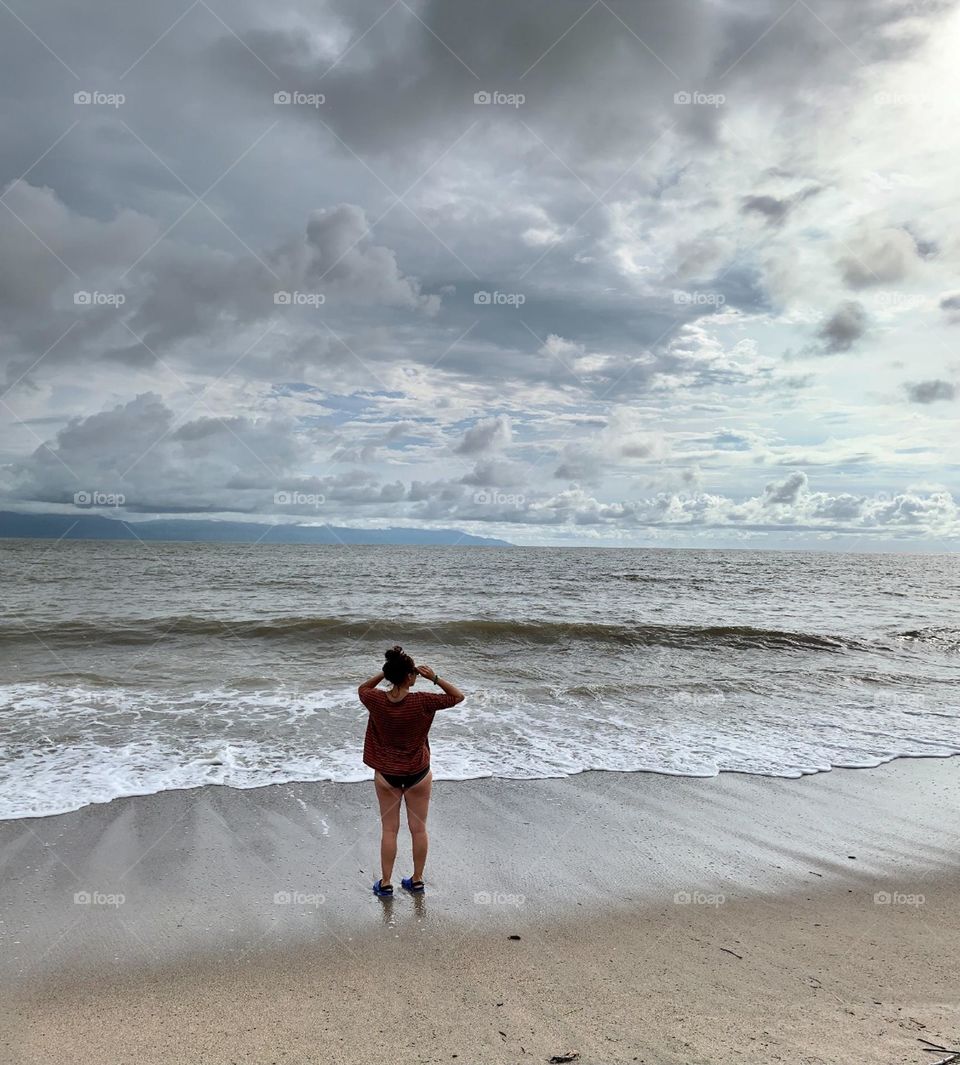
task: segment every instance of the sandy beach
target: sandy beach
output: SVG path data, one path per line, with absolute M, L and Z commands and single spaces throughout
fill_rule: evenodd
M 605 772 L 558 780 L 442 782 L 436 785 L 427 896 L 382 903 L 370 894 L 378 829 L 370 785 L 292 784 L 245 791 L 214 787 L 123 799 L 55 817 L 0 824 L 3 914 L 4 1058 L 13 1062 L 514 1062 L 577 1053 L 581 1062 L 885 1062 L 939 1061 L 917 1039 L 955 1047 L 960 1039 L 960 925 L 955 918 L 960 897 L 960 760 L 923 759 L 788 780 L 724 774 L 711 780 Z

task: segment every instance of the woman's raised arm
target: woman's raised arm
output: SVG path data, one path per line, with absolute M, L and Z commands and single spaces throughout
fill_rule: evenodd
M 465 695 L 453 684 L 439 677 L 432 667 L 422 665 L 418 665 L 417 670 L 420 675 L 438 685 L 445 694 L 452 696 L 456 699 L 457 703 L 461 702 L 465 699 Z
M 384 679 L 384 675 L 382 671 L 380 671 L 359 686 L 358 693 L 368 689 L 374 688 Z

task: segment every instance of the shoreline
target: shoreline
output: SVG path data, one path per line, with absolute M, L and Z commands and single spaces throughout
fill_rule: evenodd
M 727 776 L 776 781 L 797 781 L 837 773 L 872 771 L 901 762 L 960 759 L 960 750 L 940 753 L 920 754 L 895 754 L 877 761 L 858 765 L 836 765 L 793 774 L 764 773 L 737 769 L 722 769 L 710 774 L 699 774 L 646 767 L 630 770 L 591 768 L 553 775 L 532 777 L 503 777 L 488 773 L 467 777 L 434 777 L 435 784 L 453 785 L 489 781 L 511 783 L 534 783 L 544 781 L 560 781 L 594 775 L 641 776 L 649 775 L 671 779 L 712 780 Z M 356 780 L 342 780 L 306 778 L 275 781 L 243 787 L 214 781 L 119 795 L 100 801 L 91 801 L 68 809 L 44 813 L 0 816 L 0 831 L 6 823 L 38 822 L 79 813 L 86 809 L 108 807 L 115 803 L 133 800 L 146 800 L 167 794 L 198 792 L 210 788 L 220 788 L 243 793 L 275 788 L 317 785 L 340 787 L 361 787 L 371 784 L 372 776 Z

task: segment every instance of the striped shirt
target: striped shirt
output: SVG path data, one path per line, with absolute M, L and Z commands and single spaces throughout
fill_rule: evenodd
M 397 704 L 388 698 L 386 690 L 378 688 L 364 688 L 359 691 L 360 700 L 369 712 L 364 744 L 363 763 L 383 773 L 404 775 L 417 773 L 430 765 L 430 752 L 428 735 L 436 711 L 454 706 L 457 701 L 453 695 L 411 691 Z

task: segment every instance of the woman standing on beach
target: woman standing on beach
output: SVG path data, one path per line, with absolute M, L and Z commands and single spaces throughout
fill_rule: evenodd
M 381 852 L 381 877 L 373 886 L 374 893 L 381 897 L 391 897 L 393 893 L 391 880 L 397 849 L 401 802 L 405 802 L 413 852 L 413 875 L 401 881 L 403 888 L 414 893 L 424 892 L 423 873 L 428 847 L 426 824 L 432 784 L 428 735 L 436 711 L 451 707 L 463 701 L 465 695 L 452 684 L 440 678 L 430 666 L 416 666 L 412 658 L 397 645 L 386 651 L 384 669 L 359 686 L 358 696 L 369 713 L 364 745 L 363 762 L 375 770 L 374 782 L 379 803 L 382 825 Z M 419 675 L 441 687 L 443 694 L 411 692 Z M 377 688 L 383 678 L 393 684 L 390 690 Z

